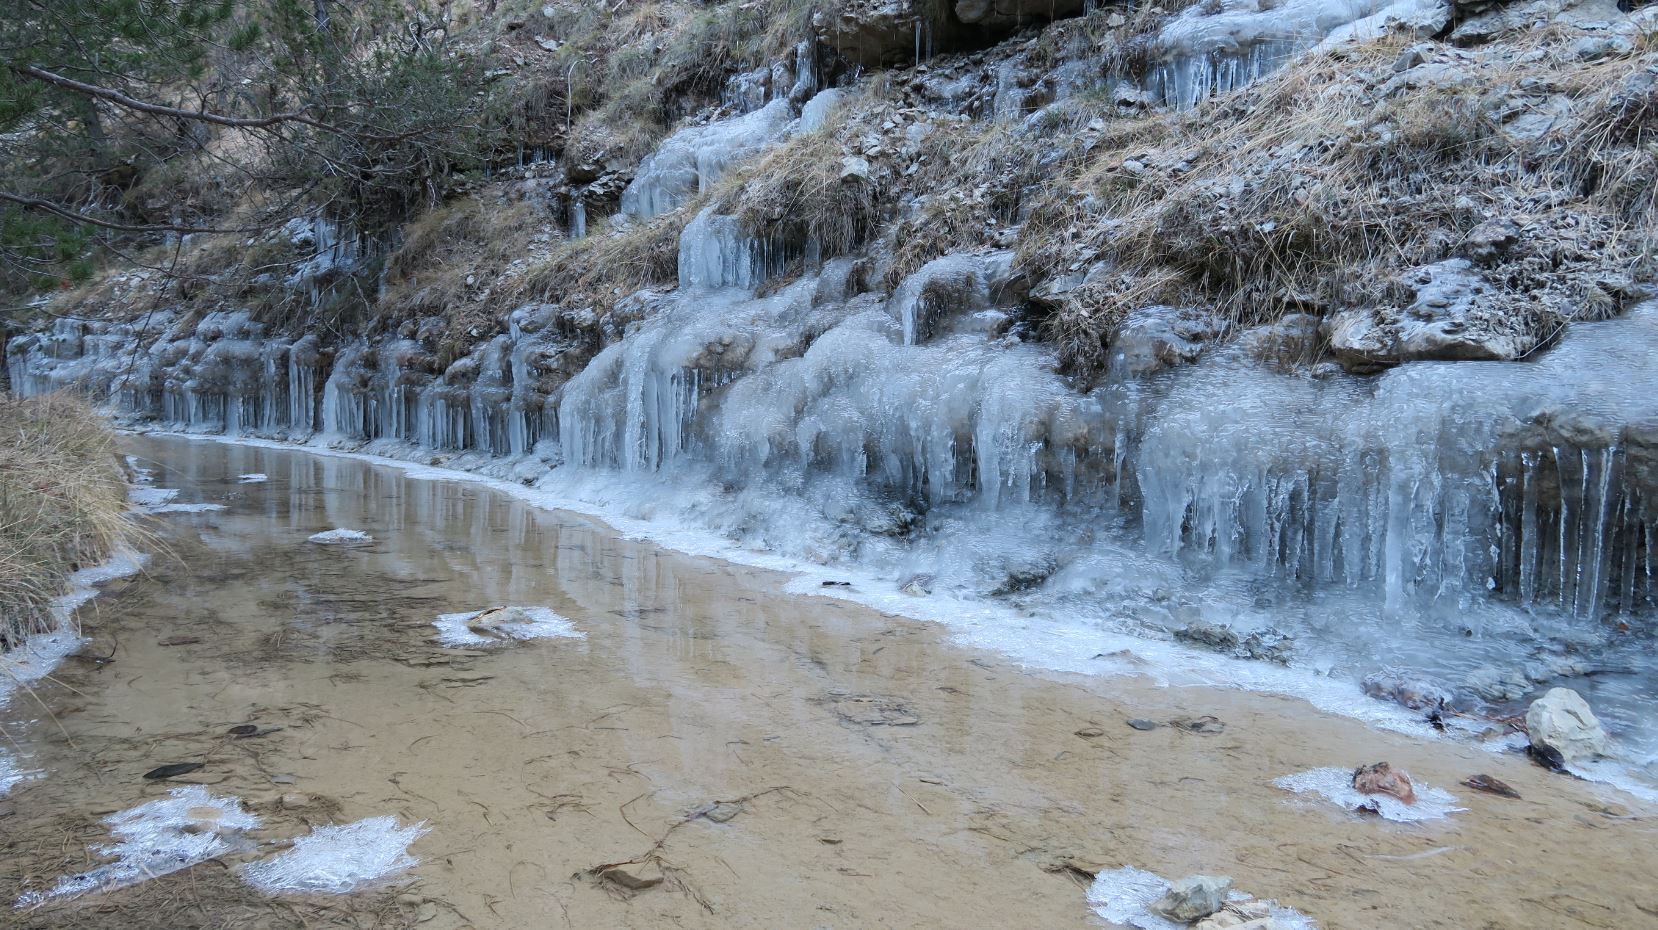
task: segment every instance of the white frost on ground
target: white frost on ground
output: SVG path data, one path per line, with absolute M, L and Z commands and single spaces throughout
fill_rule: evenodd
M 316 533 L 307 538 L 309 542 L 321 544 L 337 544 L 368 543 L 373 542 L 373 537 L 365 532 L 343 528 Z
M 585 638 L 586 634 L 576 628 L 570 620 L 544 607 L 528 607 L 512 606 L 490 611 L 475 611 L 442 615 L 434 621 L 440 643 L 447 646 L 461 647 L 496 644 L 508 639 L 527 640 L 541 638 Z M 493 614 L 481 623 L 473 623 L 485 613 Z
M 1087 893 L 1087 899 L 1097 915 L 1109 923 L 1146 930 L 1186 930 L 1188 925 L 1173 922 L 1151 912 L 1148 908 L 1169 890 L 1169 882 L 1154 873 L 1132 867 L 1126 867 L 1114 870 L 1101 870 Z M 1299 911 L 1267 901 L 1272 919 L 1279 930 L 1316 930 L 1317 924 Z M 1250 900 L 1252 896 L 1233 892 L 1230 900 Z
M 114 857 L 115 861 L 78 874 L 63 877 L 49 890 L 26 893 L 17 900 L 16 907 L 27 907 L 51 899 L 76 895 L 95 890 L 111 890 L 162 876 L 232 851 L 239 833 L 260 826 L 259 817 L 243 809 L 241 800 L 233 796 L 212 796 L 203 785 L 191 785 L 171 790 L 170 795 L 112 815 L 104 820 L 116 842 L 91 849 L 99 855 Z
M 1299 794 L 1315 794 L 1348 811 L 1374 806 L 1376 813 L 1384 819 L 1401 822 L 1417 822 L 1442 819 L 1452 813 L 1466 810 L 1456 806 L 1458 800 L 1446 791 L 1414 782 L 1416 804 L 1408 804 L 1389 795 L 1361 793 L 1352 787 L 1353 770 L 1331 767 L 1316 769 L 1279 778 L 1274 783 L 1277 787 Z
M 341 894 L 413 867 L 418 861 L 407 853 L 408 846 L 429 831 L 423 821 L 403 828 L 394 816 L 380 816 L 341 826 L 334 825 L 315 827 L 310 834 L 296 839 L 289 850 L 272 858 L 244 866 L 240 875 L 252 886 L 266 893 L 289 891 Z
M 250 473 L 238 475 L 238 483 L 245 484 L 263 483 L 268 480 L 268 475 L 261 473 Z

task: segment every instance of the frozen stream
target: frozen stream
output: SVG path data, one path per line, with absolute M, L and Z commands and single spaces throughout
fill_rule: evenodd
M 180 916 L 273 928 L 376 919 L 376 926 L 513 927 L 1098 926 L 1076 868 L 1223 873 L 1328 927 L 1637 926 L 1649 919 L 1658 831 L 1629 798 L 1469 744 L 1384 732 L 1283 699 L 1234 690 L 1159 687 L 1143 679 L 1041 675 L 950 640 L 945 630 L 830 599 L 786 595 L 786 576 L 654 548 L 581 516 L 538 509 L 477 484 L 419 477 L 355 460 L 199 441 L 134 437 L 128 449 L 176 499 L 225 507 L 155 515 L 170 552 L 81 611 L 89 643 L 27 700 L 0 709 L 6 744 L 32 774 L 0 800 L 0 894 L 29 905 L 7 917 L 29 927 L 195 926 Z M 1386 758 L 1456 799 L 1450 819 L 1395 826 L 1274 786 L 1284 776 Z M 165 875 L 149 857 L 147 817 L 173 817 L 204 863 Z M 1523 802 L 1480 795 L 1457 784 L 1482 771 L 1518 788 Z M 593 867 L 630 860 L 641 889 L 588 873 Z M 1219 717 L 1223 732 L 1184 732 L 1167 721 L 1204 715 Z M 182 762 L 202 766 L 156 781 L 143 773 Z M 117 890 L 82 888 L 110 875 L 132 880 Z M 359 535 L 312 543 L 312 535 L 347 528 Z

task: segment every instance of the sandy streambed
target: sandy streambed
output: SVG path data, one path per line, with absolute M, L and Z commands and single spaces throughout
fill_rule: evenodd
M 782 595 L 783 577 L 633 543 L 578 515 L 542 512 L 473 485 L 418 480 L 362 462 L 219 444 L 134 438 L 130 450 L 156 470 L 155 484 L 227 509 L 159 516 L 171 553 L 82 611 L 92 642 L 50 682 L 0 712 L 8 747 L 43 777 L 18 782 L 0 802 L 0 897 L 9 901 L 109 861 L 89 849 L 111 842 L 104 819 L 193 783 L 240 801 L 259 819 L 213 860 L 116 890 L 64 896 L 0 915 L 0 925 L 39 926 L 719 927 L 1103 927 L 1086 902 L 1084 870 L 1133 866 L 1168 876 L 1215 872 L 1305 913 L 1327 929 L 1658 927 L 1658 825 L 1636 801 L 1470 745 L 1410 739 L 1264 695 L 1043 675 L 950 643 L 941 629 L 826 599 Z M 424 828 L 388 876 L 337 895 L 249 882 L 312 829 L 378 818 Z M 1273 784 L 1286 774 L 1384 759 L 1453 796 L 1460 812 L 1406 825 L 1363 817 Z M 1480 772 L 1516 787 L 1522 801 L 1477 793 L 1457 783 Z M 309 536 L 349 528 L 372 538 L 323 546 Z M 506 604 L 543 611 L 468 619 L 456 616 Z M 164 763 L 202 763 L 168 780 L 142 777 Z M 1222 723 L 1193 733 L 1166 722 L 1207 715 Z M 439 617 L 473 635 L 440 639 Z

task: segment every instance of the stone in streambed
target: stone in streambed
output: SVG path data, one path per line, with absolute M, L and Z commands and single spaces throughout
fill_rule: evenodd
M 1607 747 L 1606 733 L 1587 703 L 1577 692 L 1567 688 L 1553 688 L 1531 704 L 1526 716 L 1527 732 L 1533 749 L 1545 756 L 1558 758 L 1567 765 L 1605 755 Z
M 1210 916 L 1221 910 L 1232 887 L 1232 881 L 1229 877 L 1219 876 L 1193 875 L 1170 883 L 1169 892 L 1148 907 L 1152 912 L 1181 923 L 1190 923 Z
M 1354 789 L 1363 794 L 1383 794 L 1391 796 L 1406 804 L 1414 804 L 1416 800 L 1414 787 L 1408 775 L 1400 770 L 1393 769 L 1386 761 L 1360 767 L 1354 770 L 1352 785 Z
M 641 891 L 662 884 L 665 878 L 660 866 L 653 859 L 640 863 L 628 863 L 616 865 L 604 870 L 601 877 L 628 890 Z

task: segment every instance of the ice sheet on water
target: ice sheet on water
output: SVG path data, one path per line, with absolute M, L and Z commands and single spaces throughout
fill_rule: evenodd
M 147 509 L 151 514 L 184 513 L 202 513 L 223 511 L 227 509 L 225 505 L 212 503 L 198 502 L 194 503 L 171 503 Z
M 526 640 L 541 638 L 585 638 L 585 633 L 575 628 L 571 621 L 544 607 L 511 606 L 489 610 L 455 613 L 440 616 L 434 622 L 440 644 L 459 647 L 497 644 L 507 639 Z
M 251 473 L 238 475 L 238 483 L 246 484 L 262 483 L 268 481 L 268 476 L 262 473 Z
M 363 819 L 350 824 L 314 827 L 310 834 L 297 839 L 289 850 L 272 858 L 244 866 L 240 875 L 252 886 L 267 893 L 290 891 L 341 894 L 409 869 L 419 861 L 407 854 L 408 846 L 429 831 L 423 821 L 404 828 L 393 815 Z
M 129 500 L 133 503 L 146 509 L 151 509 L 163 506 L 173 501 L 179 494 L 178 489 L 158 488 L 147 486 L 129 488 Z
M 1457 799 L 1446 791 L 1421 784 L 1415 783 L 1416 804 L 1407 804 L 1393 796 L 1364 794 L 1352 788 L 1353 772 L 1349 769 L 1326 767 L 1282 777 L 1273 782 L 1276 786 L 1298 794 L 1315 794 L 1349 811 L 1374 806 L 1376 813 L 1384 819 L 1400 822 L 1418 822 L 1442 819 L 1450 814 L 1466 810 L 1457 806 Z
M 1170 883 L 1155 873 L 1132 867 L 1125 867 L 1115 870 L 1101 870 L 1087 892 L 1088 903 L 1093 906 L 1096 914 L 1110 923 L 1146 930 L 1186 930 L 1188 925 L 1170 921 L 1150 911 L 1149 906 L 1169 891 Z M 1317 924 L 1300 912 L 1267 899 L 1274 925 L 1282 930 L 1317 930 Z M 1252 896 L 1234 892 L 1230 900 L 1251 900 Z
M 104 820 L 116 842 L 91 848 L 93 852 L 116 860 L 85 872 L 62 877 L 50 889 L 26 893 L 15 902 L 18 907 L 26 907 L 49 899 L 77 895 L 96 890 L 111 890 L 163 876 L 234 850 L 241 833 L 259 826 L 259 817 L 243 809 L 241 800 L 233 796 L 213 796 L 204 785 L 192 785 L 171 790 L 170 795 L 112 815 Z
M 342 528 L 319 532 L 308 537 L 308 541 L 319 544 L 328 544 L 332 545 L 373 542 L 373 538 L 370 534 L 357 530 Z

